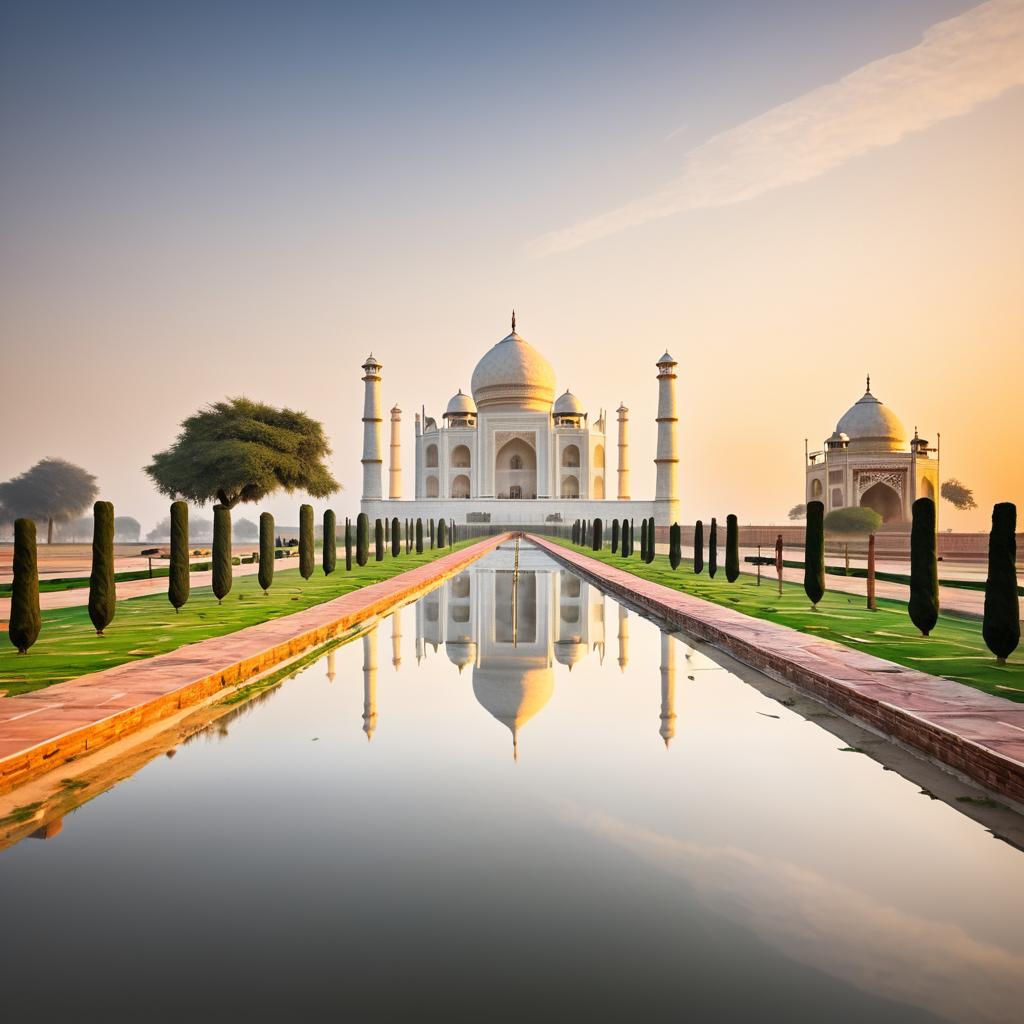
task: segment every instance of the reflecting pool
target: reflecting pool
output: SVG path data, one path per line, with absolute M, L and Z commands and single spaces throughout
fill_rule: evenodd
M 0 854 L 3 1004 L 9 1020 L 380 1020 L 1017 1021 L 1024 989 L 1024 856 L 977 823 L 837 737 L 824 708 L 782 698 L 789 691 L 634 613 L 531 548 L 506 546 L 278 687 L 68 816 L 60 834 L 46 842 L 24 841 Z

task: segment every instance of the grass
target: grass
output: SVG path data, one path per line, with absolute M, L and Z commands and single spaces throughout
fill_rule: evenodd
M 948 579 L 939 578 L 939 586 L 977 591 L 984 591 L 986 586 L 985 582 L 978 580 Z M 848 573 L 844 566 L 832 566 L 826 565 L 825 570 L 826 574 L 863 578 L 867 578 L 867 569 L 860 567 L 851 566 Z M 909 586 L 910 580 L 909 574 L 896 573 L 884 571 L 875 571 L 876 580 L 901 584 Z M 803 561 L 783 560 L 784 567 L 804 569 Z M 1018 587 L 1018 594 L 1024 595 L 1024 587 Z
M 677 571 L 672 570 L 665 555 L 658 555 L 650 565 L 641 563 L 637 552 L 628 560 L 606 548 L 600 552 L 575 547 L 570 541 L 556 540 L 560 544 L 651 581 L 755 617 L 783 625 L 845 645 L 913 669 L 954 680 L 998 696 L 1024 703 L 1024 653 L 1020 649 L 1006 665 L 1000 666 L 983 641 L 980 621 L 943 614 L 929 637 L 922 637 L 909 619 L 904 601 L 879 599 L 876 613 L 866 610 L 864 596 L 828 591 L 817 612 L 812 611 L 801 584 L 786 582 L 780 598 L 777 581 L 764 579 L 758 588 L 754 577 L 744 574 L 733 584 L 728 583 L 721 567 L 713 581 L 705 572 L 694 575 L 691 560 L 684 560 Z
M 44 611 L 39 641 L 22 657 L 0 634 L 0 689 L 11 695 L 30 692 L 65 680 L 159 654 L 307 608 L 421 565 L 475 542 L 469 539 L 449 549 L 437 549 L 374 561 L 372 552 L 366 567 L 345 571 L 343 554 L 336 572 L 326 577 L 318 566 L 310 580 L 302 580 L 297 568 L 284 569 L 277 561 L 273 585 L 265 598 L 255 575 L 236 577 L 231 591 L 220 606 L 209 587 L 193 588 L 188 603 L 176 614 L 163 593 L 119 602 L 114 620 L 101 637 L 95 634 L 85 606 Z

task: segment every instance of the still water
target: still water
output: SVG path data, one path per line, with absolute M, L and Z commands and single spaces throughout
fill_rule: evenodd
M 1018 1021 L 1024 987 L 1024 855 L 940 802 L 745 680 L 721 656 L 662 630 L 526 547 L 515 584 L 507 547 L 312 666 L 258 702 L 69 815 L 60 835 L 47 842 L 24 841 L 0 855 L 0 999 L 6 1020 L 387 1020 Z

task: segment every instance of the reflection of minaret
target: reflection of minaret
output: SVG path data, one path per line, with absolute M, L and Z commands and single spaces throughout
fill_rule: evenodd
M 363 644 L 364 662 L 363 666 L 364 682 L 364 695 L 363 730 L 366 734 L 368 741 L 371 740 L 376 727 L 377 714 L 376 707 L 377 655 L 377 631 L 376 627 L 363 636 Z
M 336 677 L 335 660 L 335 656 L 336 652 L 333 650 L 328 652 L 326 660 L 326 674 L 329 681 L 333 682 Z
M 675 698 L 675 642 L 669 634 L 663 631 L 661 637 L 661 726 L 659 732 L 664 741 L 666 749 L 675 734 L 675 722 L 676 716 L 674 708 Z
M 401 627 L 401 614 L 400 610 L 396 610 L 391 616 L 392 624 L 392 664 L 397 671 L 401 663 L 401 642 L 402 638 Z
M 624 605 L 619 604 L 618 609 L 618 647 L 619 651 L 618 662 L 621 671 L 625 671 L 629 658 L 629 633 L 628 612 Z

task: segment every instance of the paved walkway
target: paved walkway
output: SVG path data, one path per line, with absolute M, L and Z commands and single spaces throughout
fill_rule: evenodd
M 611 594 L 621 596 L 776 679 L 786 681 L 821 698 L 850 717 L 967 776 L 991 790 L 1024 805 L 1024 706 L 948 680 L 912 670 L 821 638 L 758 619 L 651 582 L 534 535 L 529 538 L 555 558 L 582 573 Z
M 345 633 L 361 622 L 389 610 L 457 572 L 509 537 L 505 534 L 482 541 L 418 567 L 305 610 L 187 646 L 168 653 L 84 676 L 24 695 L 0 698 L 0 793 L 138 729 L 207 698 L 224 687 L 232 687 L 310 648 Z

